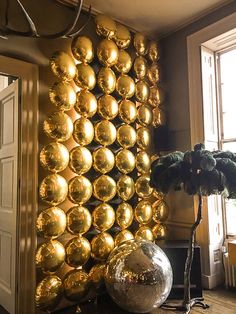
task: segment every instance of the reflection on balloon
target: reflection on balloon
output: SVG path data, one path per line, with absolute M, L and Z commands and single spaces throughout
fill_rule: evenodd
M 72 42 L 71 49 L 74 57 L 79 61 L 83 63 L 89 63 L 93 60 L 94 56 L 94 51 L 92 42 L 89 37 L 84 36 L 81 36 L 74 38 Z
M 105 147 L 102 147 L 93 152 L 93 159 L 94 163 L 93 165 L 95 170 L 96 170 L 104 174 L 111 171 L 114 166 L 115 163 L 115 159 L 114 155 L 112 151 Z
M 90 92 L 86 90 L 81 90 L 81 91 L 77 93 L 77 100 L 75 106 L 75 110 L 81 115 L 85 117 L 91 117 L 96 113 L 97 109 L 97 101 L 95 96 Z
M 153 211 L 154 211 L 153 215 L 153 219 L 156 223 L 163 222 L 168 218 L 169 210 L 168 206 L 167 206 L 166 202 L 161 199 L 162 200 L 158 200 L 152 205 L 153 207 Z
M 151 124 L 153 120 L 153 114 L 151 108 L 147 105 L 144 104 L 144 105 L 139 106 L 138 111 L 138 117 L 139 123 L 143 126 L 147 126 L 151 125 Z
M 115 74 L 111 69 L 107 67 L 102 67 L 104 68 L 101 68 L 98 74 L 97 82 L 99 87 L 104 94 L 108 94 L 112 93 L 115 89 L 116 85 L 116 78 Z
M 69 153 L 66 147 L 62 144 L 55 142 L 53 142 L 43 147 L 40 153 L 40 162 L 43 167 L 47 170 L 53 172 L 60 172 L 64 170 L 67 166 L 69 161 Z
M 76 269 L 67 273 L 65 277 L 63 282 L 65 295 L 67 299 L 68 299 L 72 301 L 78 301 L 83 298 L 87 294 L 89 289 L 88 280 L 88 275 L 85 271 Z
M 118 47 L 122 49 L 126 49 L 130 45 L 131 39 L 131 35 L 129 29 L 124 26 L 118 23 L 117 22 L 117 27 L 115 35 L 115 41 Z
M 72 202 L 78 204 L 83 204 L 87 202 L 90 198 L 92 195 L 92 185 L 90 181 L 85 177 L 81 175 L 80 175 L 71 179 L 68 184 L 68 196 L 71 201 Z
M 110 145 L 115 141 L 116 137 L 116 129 L 115 127 L 110 121 L 106 120 L 102 120 L 95 125 L 95 140 L 102 145 L 106 146 Z
M 82 117 L 81 117 L 74 122 L 74 129 L 73 136 L 76 142 L 82 146 L 87 145 L 91 143 L 94 137 L 94 130 L 93 125 L 89 119 Z
M 136 83 L 136 87 L 135 94 L 137 101 L 142 102 L 146 102 L 149 98 L 149 86 L 145 81 L 141 80 Z
M 147 73 L 147 62 L 145 58 L 141 56 L 137 56 L 134 61 L 134 71 L 137 78 L 142 80 L 143 79 L 144 79 Z
M 136 156 L 136 167 L 138 171 L 139 172 L 143 174 L 149 172 L 151 167 L 151 161 L 149 155 L 144 151 L 139 151 Z
M 111 177 L 106 175 L 103 175 L 99 177 L 93 182 L 93 192 L 95 197 L 100 200 L 104 202 L 106 202 L 110 200 L 115 196 L 116 192 L 116 183 Z
M 79 236 L 80 237 L 75 237 L 68 242 L 65 248 L 66 252 L 66 261 L 69 266 L 74 267 L 76 268 L 85 264 L 88 260 L 90 256 L 91 251 L 91 247 L 89 242 L 85 237 Z
M 131 57 L 125 50 L 121 49 L 118 53 L 118 58 L 117 62 L 114 67 L 118 72 L 123 73 L 125 74 L 129 72 L 132 66 L 132 61 Z
M 77 67 L 77 73 L 74 79 L 76 85 L 83 89 L 86 89 L 91 90 L 95 87 L 96 81 L 96 77 L 93 68 L 89 65 L 81 63 L 82 64 L 77 64 L 76 69 Z
M 167 230 L 168 232 L 166 225 L 164 225 L 159 223 L 155 225 L 152 229 L 153 234 L 155 238 L 155 239 L 159 240 L 164 239 L 167 237 Z
M 153 124 L 154 126 L 158 126 L 165 125 L 166 123 L 166 115 L 164 111 L 158 108 L 154 108 L 153 111 Z
M 140 148 L 144 150 L 145 150 L 149 147 L 151 139 L 150 130 L 145 127 L 140 127 L 137 131 L 137 143 Z
M 123 74 L 122 75 L 121 74 L 117 80 L 116 85 L 116 89 L 119 95 L 123 98 L 130 98 L 134 95 L 135 91 L 135 85 L 134 81 L 130 76 Z
M 159 82 L 160 79 L 159 74 L 159 68 L 157 64 L 155 63 L 154 62 L 148 70 L 147 75 L 147 76 L 149 80 L 153 85 Z
M 103 39 L 103 40 L 99 42 L 97 49 L 97 55 L 100 62 L 100 63 L 106 67 L 110 67 L 116 64 L 118 60 L 118 48 L 115 43 L 111 40 L 107 39 Z
M 154 41 L 150 41 L 148 49 L 148 56 L 151 62 L 155 62 L 158 61 L 160 56 L 159 55 L 159 50 L 156 42 Z
M 73 58 L 66 53 L 62 51 L 58 51 L 54 53 L 50 60 L 50 66 L 52 71 L 56 76 L 65 81 L 70 81 L 75 77 L 76 73 L 76 67 Z
M 155 86 L 150 87 L 150 93 L 148 101 L 151 106 L 155 108 L 156 107 L 160 105 L 163 101 L 163 95 L 164 97 L 162 90 L 161 92 L 160 88 L 154 85 Z
M 135 192 L 135 186 L 134 181 L 131 177 L 126 175 L 122 175 L 119 179 L 117 183 L 117 191 L 118 195 L 122 198 L 122 200 L 126 201 L 132 198 Z
M 132 123 L 136 120 L 137 114 L 137 110 L 136 106 L 132 101 L 125 99 L 123 99 L 119 104 L 119 113 L 120 117 L 125 123 L 130 124 L 128 123 Z
M 115 118 L 118 113 L 118 104 L 116 100 L 113 96 L 109 95 L 102 95 L 98 100 L 98 111 L 99 115 L 105 119 L 111 120 Z
M 134 128 L 131 126 L 126 124 L 121 126 L 120 126 L 117 131 L 117 140 L 120 145 L 125 148 L 133 147 L 135 145 L 136 141 L 136 132 Z
M 82 234 L 86 233 L 90 229 L 92 222 L 92 217 L 89 211 L 86 207 L 82 206 L 73 206 L 67 213 L 67 227 L 69 232 L 73 234 Z
M 70 83 L 64 82 L 56 82 L 51 88 L 49 91 L 49 96 L 50 100 L 59 110 L 66 111 L 72 109 L 76 102 L 76 93 L 74 89 Z
M 144 198 L 150 196 L 152 194 L 153 188 L 150 187 L 150 175 L 144 174 L 137 178 L 135 185 L 136 193 L 137 193 L 139 197 Z
M 120 245 L 126 241 L 128 241 L 134 239 L 134 237 L 132 233 L 128 230 L 125 229 L 121 231 L 115 236 L 114 242 L 115 240 L 115 246 L 119 246 Z
M 69 166 L 73 172 L 77 173 L 78 174 L 83 174 L 87 172 L 91 169 L 93 160 L 92 161 L 92 156 L 89 150 L 85 147 L 81 146 L 76 146 L 78 147 L 74 147 L 70 152 L 70 157 Z
M 145 226 L 141 226 L 136 232 L 135 235 L 135 239 L 138 240 L 145 240 L 152 241 L 154 240 L 154 236 L 152 230 L 148 227 L 144 225 Z
M 112 237 L 109 233 L 104 232 L 97 235 L 92 239 L 91 244 L 92 250 L 91 254 L 94 259 L 102 261 L 105 261 L 114 247 L 114 241 Z
M 117 153 L 116 158 L 116 165 L 120 172 L 124 173 L 125 174 L 132 172 L 135 167 L 135 159 L 134 154 L 130 151 L 126 149 L 122 149 Z
M 99 14 L 95 16 L 96 30 L 97 34 L 106 37 L 111 38 L 115 35 L 117 27 L 116 24 L 116 22 L 111 19 L 111 18 L 107 16 L 102 14 Z
M 115 221 L 115 214 L 114 210 L 109 204 L 103 203 L 98 206 L 95 209 L 92 214 L 93 220 L 93 226 L 97 229 L 102 232 L 107 230 L 111 228 L 113 225 Z
M 145 200 L 142 200 L 141 202 L 140 200 L 135 208 L 135 218 L 138 223 L 143 224 L 148 224 L 152 219 L 153 210 L 152 212 L 152 206 L 150 202 Z
M 116 214 L 116 221 L 119 226 L 123 229 L 125 229 L 129 227 L 132 224 L 133 220 L 133 210 L 131 205 L 125 202 L 123 202 L 117 207 Z
M 140 33 L 136 33 L 134 36 L 134 46 L 138 55 L 145 55 L 147 52 L 147 39 L 144 35 Z
M 89 282 L 93 284 L 93 286 L 97 289 L 104 284 L 104 277 L 105 263 L 98 263 L 93 266 L 89 272 Z

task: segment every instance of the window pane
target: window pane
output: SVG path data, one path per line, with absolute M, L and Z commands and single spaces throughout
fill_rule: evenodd
M 234 199 L 230 200 L 225 200 L 226 218 L 226 223 L 227 235 L 235 235 L 236 233 L 236 226 L 235 228 L 236 222 L 236 200 Z
M 223 150 L 227 151 L 225 150 L 230 151 L 236 153 L 236 142 L 229 142 L 227 143 L 223 143 L 223 148 L 222 146 Z

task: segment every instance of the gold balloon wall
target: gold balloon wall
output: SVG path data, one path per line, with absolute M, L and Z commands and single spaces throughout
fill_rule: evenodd
M 151 145 L 152 128 L 165 123 L 165 113 L 160 107 L 163 101 L 163 92 L 158 85 L 160 81 L 159 64 L 159 50 L 156 42 L 150 41 L 140 33 L 135 34 L 132 40 L 129 30 L 106 16 L 100 15 L 95 17 L 96 32 L 101 38 L 96 48 L 87 36 L 80 36 L 71 42 L 71 55 L 61 51 L 54 53 L 50 60 L 50 67 L 57 80 L 49 90 L 49 99 L 55 111 L 44 120 L 43 129 L 50 142 L 40 150 L 40 163 L 47 174 L 40 183 L 39 192 L 40 199 L 46 206 L 40 210 L 37 218 L 38 246 L 36 254 L 36 264 L 38 271 L 38 283 L 36 289 L 36 306 L 45 311 L 50 311 L 56 308 L 59 303 L 78 302 L 99 292 L 102 283 L 104 266 L 108 255 L 116 245 L 133 238 L 150 240 L 163 239 L 166 235 L 165 221 L 168 215 L 168 208 L 161 194 L 154 193 L 150 185 Z

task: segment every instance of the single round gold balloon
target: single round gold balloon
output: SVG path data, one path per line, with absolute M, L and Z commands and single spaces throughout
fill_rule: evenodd
M 131 101 L 127 99 L 123 99 L 119 104 L 119 113 L 120 117 L 124 122 L 128 124 L 132 123 L 136 120 L 137 114 L 137 109 L 135 104 Z
M 56 51 L 52 56 L 50 60 L 50 66 L 54 74 L 61 79 L 66 81 L 70 81 L 75 77 L 76 73 L 76 66 L 74 61 L 72 57 L 66 53 L 62 51 Z
M 116 78 L 115 74 L 111 69 L 107 67 L 102 67 L 104 68 L 101 68 L 98 74 L 97 82 L 99 87 L 104 94 L 108 94 L 112 93 L 115 89 L 116 85 Z
M 135 95 L 137 100 L 137 101 L 142 102 L 147 102 L 147 101 L 149 98 L 149 86 L 145 81 L 141 80 L 136 83 Z
M 51 174 L 44 178 L 40 185 L 39 192 L 40 198 L 47 203 L 51 205 L 57 205 L 63 202 L 66 198 L 68 190 L 68 186 L 66 180 L 61 176 L 57 174 Z
M 153 234 L 155 238 L 155 239 L 160 240 L 165 239 L 167 236 L 167 229 L 166 225 L 164 225 L 159 223 L 155 225 L 154 226 L 152 229 Z
M 78 204 L 83 204 L 87 202 L 90 198 L 92 195 L 92 185 L 90 181 L 85 177 L 81 175 L 80 175 L 71 179 L 68 184 L 68 196 L 71 201 L 72 202 Z
M 104 273 L 106 265 L 105 263 L 100 263 L 96 264 L 90 269 L 89 274 L 89 282 L 93 284 L 96 288 L 99 288 L 102 284 L 103 286 L 104 280 Z
M 145 58 L 141 56 L 137 56 L 134 61 L 134 70 L 136 77 L 140 80 L 144 79 L 147 73 L 147 62 Z
M 134 95 L 135 91 L 135 85 L 134 81 L 130 76 L 123 74 L 121 74 L 117 80 L 116 83 L 116 89 L 119 95 L 123 98 L 129 99 L 130 98 Z
M 85 271 L 76 269 L 67 273 L 64 279 L 63 283 L 64 287 L 64 291 L 66 298 L 70 300 L 70 301 L 74 301 L 78 302 L 81 299 L 87 294 L 89 290 L 88 279 L 88 275 Z
M 44 311 L 52 310 L 56 309 L 55 308 L 62 298 L 63 294 L 63 287 L 61 279 L 59 277 L 52 275 L 53 276 L 48 276 L 38 283 L 37 288 L 36 286 L 35 301 L 36 307 L 39 308 Z
M 92 217 L 89 211 L 86 207 L 82 206 L 73 206 L 67 213 L 67 228 L 70 233 L 75 234 L 82 234 L 86 233 L 90 229 L 92 222 Z
M 113 168 L 115 163 L 115 159 L 114 155 L 112 151 L 105 147 L 102 147 L 93 152 L 93 166 L 95 170 L 104 174 L 111 171 Z
M 91 143 L 94 137 L 94 129 L 93 125 L 89 119 L 82 117 L 81 117 L 74 122 L 74 127 L 73 136 L 75 140 L 78 144 L 83 146 L 87 145 Z
M 95 73 L 93 69 L 90 65 L 81 63 L 76 65 L 77 71 L 77 73 L 74 79 L 75 82 L 77 86 L 83 89 L 85 89 L 92 90 L 95 86 L 96 82 L 96 78 Z
M 166 115 L 164 111 L 158 108 L 154 108 L 153 111 L 153 124 L 154 126 L 158 126 L 165 125 L 166 123 Z
M 44 243 L 37 249 L 35 261 L 36 261 L 36 267 L 40 268 L 44 273 L 49 274 L 53 273 L 59 269 L 64 262 L 65 260 L 65 251 L 64 247 L 60 242 L 55 240 L 51 240 L 51 241 Z
M 73 123 L 71 119 L 68 115 L 63 112 L 59 111 L 60 112 L 55 112 L 48 117 L 44 122 L 43 125 L 43 129 L 47 136 L 59 142 L 62 142 L 67 140 L 71 137 L 73 130 Z
M 149 80 L 153 85 L 159 82 L 160 78 L 159 72 L 159 68 L 157 64 L 155 63 L 154 62 L 148 70 L 147 75 L 147 76 Z
M 133 210 L 131 205 L 125 202 L 123 202 L 117 207 L 116 214 L 116 221 L 119 226 L 123 229 L 125 229 L 129 227 L 132 224 L 133 220 Z
M 102 232 L 107 230 L 111 228 L 113 225 L 115 221 L 115 214 L 114 210 L 109 204 L 103 203 L 98 206 L 95 209 L 92 214 L 93 220 L 93 226 L 98 230 Z
M 117 192 L 119 196 L 120 196 L 122 200 L 126 201 L 132 198 L 135 192 L 135 186 L 134 181 L 131 177 L 126 175 L 122 175 L 119 179 L 117 183 Z
M 163 101 L 164 97 L 163 91 L 158 87 L 154 85 L 155 86 L 150 87 L 150 92 L 148 102 L 151 106 L 155 108 L 156 107 L 160 105 Z
M 123 124 L 125 125 L 120 126 L 117 131 L 117 140 L 120 145 L 125 148 L 133 147 L 135 145 L 136 141 L 136 133 L 135 129 L 131 126 L 127 124 Z
M 123 73 L 125 74 L 129 72 L 132 66 L 132 61 L 131 57 L 125 50 L 121 49 L 118 53 L 118 58 L 117 62 L 114 67 L 118 72 Z
M 139 197 L 144 198 L 148 197 L 152 194 L 153 188 L 151 188 L 150 183 L 150 175 L 146 174 L 139 176 L 138 179 L 136 181 L 135 185 L 136 193 L 137 193 Z
M 117 27 L 115 35 L 115 41 L 118 47 L 122 49 L 126 49 L 130 45 L 131 39 L 131 35 L 129 29 L 124 26 L 118 23 L 117 22 Z
M 118 104 L 116 100 L 113 96 L 109 95 L 102 95 L 98 100 L 98 112 L 101 117 L 105 119 L 111 120 L 115 118 L 117 116 L 118 112 Z
M 71 49 L 74 57 L 79 61 L 83 63 L 89 63 L 93 60 L 94 56 L 94 53 L 93 44 L 89 37 L 84 36 L 80 36 L 75 38 L 74 38 L 72 42 Z
M 70 152 L 70 155 L 69 166 L 72 171 L 78 174 L 83 174 L 87 172 L 91 169 L 93 161 L 91 153 L 86 147 L 80 146 L 76 146 L 78 147 L 74 147 Z
M 66 263 L 70 266 L 75 268 L 79 267 L 83 265 L 87 262 L 90 257 L 91 249 L 90 243 L 89 242 L 85 237 L 79 236 L 80 237 L 75 237 L 72 239 L 67 243 L 65 248 L 66 252 Z
M 40 162 L 43 167 L 47 170 L 55 173 L 63 171 L 67 166 L 69 162 L 69 153 L 67 149 L 63 144 L 55 142 L 53 142 L 43 147 L 40 153 Z
M 64 82 L 57 82 L 50 88 L 49 93 L 49 97 L 51 102 L 60 110 L 65 111 L 69 110 L 73 108 L 76 102 L 76 93 L 73 87 L 70 83 Z
M 137 131 L 137 144 L 141 149 L 145 150 L 149 147 L 151 139 L 151 137 L 149 129 L 145 127 L 140 127 Z
M 117 154 L 115 159 L 116 161 L 116 165 L 120 172 L 124 173 L 125 174 L 129 173 L 133 171 L 135 167 L 135 158 L 134 154 L 130 151 L 126 149 L 121 149 Z
M 95 140 L 100 144 L 104 146 L 107 146 L 113 144 L 116 139 L 116 129 L 115 127 L 110 121 L 106 120 L 102 120 L 95 125 Z
M 45 238 L 49 238 L 53 239 L 58 237 L 64 233 L 66 226 L 66 216 L 63 210 L 57 207 L 51 207 L 42 211 L 39 215 L 36 222 L 36 227 L 38 235 L 43 237 Z
M 145 226 L 141 226 L 136 232 L 135 235 L 135 239 L 138 240 L 145 240 L 152 241 L 154 240 L 154 236 L 152 231 L 149 227 Z
M 116 24 L 116 22 L 109 17 L 105 15 L 101 14 L 98 14 L 95 18 L 96 27 L 96 31 L 98 35 L 106 37 L 111 38 L 115 35 L 117 27 Z
M 153 210 L 152 212 L 152 206 L 150 202 L 145 200 L 143 200 L 139 202 L 135 208 L 135 217 L 136 221 L 140 224 L 148 224 L 152 219 Z
M 147 105 L 144 104 L 144 105 L 139 106 L 138 111 L 138 119 L 139 123 L 143 126 L 148 126 L 152 124 L 153 118 L 153 114 L 151 108 Z
M 100 62 L 100 63 L 106 67 L 110 67 L 116 64 L 118 60 L 118 48 L 116 44 L 111 40 L 107 39 L 102 39 L 104 40 L 100 41 L 97 47 L 97 55 Z
M 93 117 L 97 110 L 97 101 L 95 96 L 90 92 L 86 90 L 81 90 L 81 91 L 77 93 L 77 100 L 75 106 L 75 110 L 82 116 L 91 118 L 89 117 Z
M 165 201 L 161 200 L 157 200 L 152 206 L 153 206 L 153 219 L 156 223 L 163 222 L 168 218 L 169 210 L 169 209 Z
M 147 52 L 147 39 L 144 35 L 140 33 L 136 33 L 134 36 L 134 46 L 138 55 L 145 55 Z
M 102 261 L 105 261 L 114 247 L 114 241 L 112 237 L 109 233 L 104 232 L 97 235 L 92 239 L 91 244 L 91 254 L 94 259 Z
M 116 246 L 120 245 L 126 241 L 133 240 L 134 238 L 133 234 L 128 230 L 125 229 L 121 231 L 115 236 L 114 240 L 115 242 L 115 246 Z
M 156 42 L 154 41 L 150 41 L 148 49 L 148 56 L 151 62 L 155 62 L 159 60 L 160 56 L 158 46 Z
M 101 175 L 103 176 L 99 176 L 93 183 L 93 192 L 95 197 L 100 200 L 104 202 L 106 202 L 110 200 L 115 197 L 116 191 L 116 183 L 110 176 L 106 175 Z
M 140 172 L 142 174 L 149 172 L 151 167 L 151 161 L 149 155 L 144 151 L 139 151 L 136 156 L 136 167 L 139 173 Z

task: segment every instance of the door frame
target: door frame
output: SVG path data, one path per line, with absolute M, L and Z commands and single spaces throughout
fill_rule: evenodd
M 20 90 L 19 131 L 19 148 L 18 171 L 19 175 L 18 190 L 18 204 L 17 219 L 19 222 L 17 231 L 16 256 L 16 290 L 15 294 L 16 314 L 25 313 L 35 313 L 34 299 L 36 282 L 35 260 L 36 240 L 36 230 L 35 223 L 36 219 L 37 201 L 38 171 L 38 81 L 38 66 L 24 61 L 3 56 L 0 56 L 0 72 L 20 78 Z

